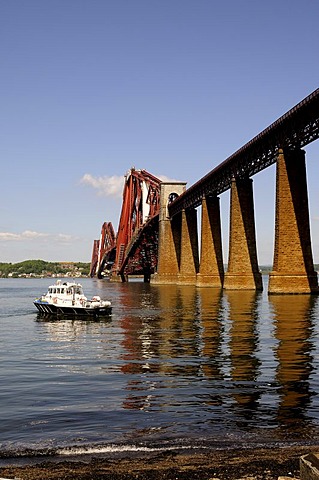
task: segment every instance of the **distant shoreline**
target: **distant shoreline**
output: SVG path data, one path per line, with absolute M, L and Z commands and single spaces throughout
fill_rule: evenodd
M 89 276 L 90 270 L 90 263 L 78 262 L 49 262 L 39 259 L 35 260 L 27 260 L 17 263 L 4 263 L 0 262 L 0 278 L 29 278 L 66 277 L 85 277 Z
M 72 278 L 79 277 L 85 278 L 90 277 L 90 270 L 91 264 L 82 262 L 47 262 L 43 260 L 27 260 L 19 263 L 4 263 L 0 262 L 0 278 L 58 278 L 56 277 L 66 278 L 70 277 Z M 262 275 L 269 275 L 272 270 L 272 265 L 260 265 L 259 270 Z M 314 264 L 315 271 L 319 271 L 319 264 Z M 227 271 L 227 265 L 225 265 L 225 271 Z

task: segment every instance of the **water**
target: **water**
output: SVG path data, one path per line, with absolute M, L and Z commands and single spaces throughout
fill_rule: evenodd
M 97 321 L 40 319 L 32 302 L 51 284 L 50 279 L 0 279 L 0 389 L 1 411 L 0 446 L 1 464 L 40 455 L 58 456 L 152 450 L 161 449 L 228 448 L 235 446 L 306 444 L 317 443 L 319 438 L 318 363 L 319 342 L 318 338 L 319 298 L 315 296 L 267 296 L 267 277 L 264 277 L 264 292 L 222 292 L 217 289 L 174 286 L 159 286 L 137 282 L 117 284 L 95 279 L 81 279 L 87 297 L 96 294 L 113 302 L 112 318 Z

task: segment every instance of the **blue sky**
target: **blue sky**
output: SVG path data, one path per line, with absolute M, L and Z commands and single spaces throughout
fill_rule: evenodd
M 236 0 L 0 0 L 0 62 L 1 66 L 0 113 L 0 261 L 13 262 L 39 258 L 50 261 L 90 261 L 93 240 L 99 237 L 102 222 L 111 221 L 117 231 L 125 173 L 133 166 L 156 175 L 184 181 L 191 185 L 318 87 L 319 3 L 313 0 L 240 1 Z M 274 230 L 275 166 L 254 176 L 257 246 L 260 265 L 272 263 Z M 306 148 L 311 228 L 314 260 L 319 263 L 319 198 L 318 175 L 319 140 Z M 228 253 L 229 192 L 221 196 L 225 259 Z

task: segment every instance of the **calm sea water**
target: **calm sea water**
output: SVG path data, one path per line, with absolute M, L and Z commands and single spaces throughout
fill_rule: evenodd
M 50 279 L 0 279 L 0 388 L 1 410 L 0 445 L 1 465 L 16 459 L 40 455 L 61 456 L 89 453 L 109 454 L 119 451 L 193 448 L 315 443 L 319 442 L 319 298 L 315 296 L 267 296 L 267 277 L 264 277 L 264 292 L 222 292 L 217 289 L 174 286 L 158 286 L 136 282 L 120 284 L 94 279 L 81 279 L 87 297 L 96 294 L 113 302 L 113 316 L 109 319 L 97 321 L 40 319 L 32 301 L 47 290 Z

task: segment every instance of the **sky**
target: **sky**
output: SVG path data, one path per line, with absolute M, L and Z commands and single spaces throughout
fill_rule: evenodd
M 313 91 L 319 87 L 318 30 L 319 2 L 314 0 L 91 0 L 0 0 L 0 262 L 18 262 L 29 259 L 91 262 L 93 239 L 99 239 L 102 223 L 111 221 L 116 232 L 121 208 L 124 176 L 130 168 L 145 169 L 154 175 L 187 182 L 189 187 Z M 275 165 L 253 176 L 258 259 L 261 265 L 273 263 L 275 201 Z M 311 233 L 314 261 L 319 264 L 319 140 L 304 148 L 306 152 Z M 221 216 L 225 261 L 228 255 L 229 191 L 221 195 Z

